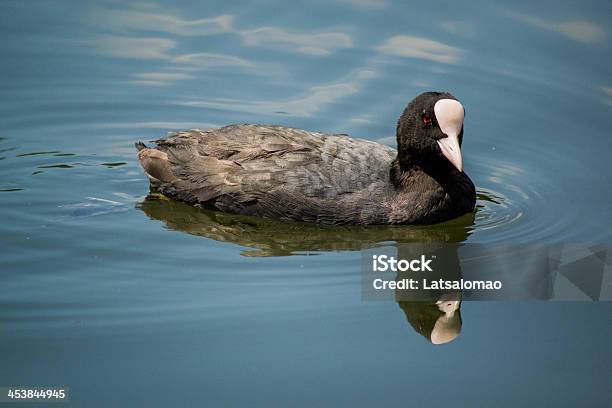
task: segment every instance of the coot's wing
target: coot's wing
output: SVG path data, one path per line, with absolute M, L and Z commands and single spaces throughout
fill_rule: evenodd
M 157 186 L 161 191 L 184 201 L 195 203 L 209 203 L 222 210 L 248 214 L 278 216 L 306 220 L 351 194 L 366 190 L 374 184 L 383 185 L 388 184 L 390 164 L 397 153 L 392 149 L 373 142 L 349 138 L 348 136 L 308 132 L 296 129 L 277 126 L 243 125 L 234 125 L 212 130 L 180 132 L 156 142 L 159 150 L 167 155 L 171 170 L 176 179 L 163 181 Z

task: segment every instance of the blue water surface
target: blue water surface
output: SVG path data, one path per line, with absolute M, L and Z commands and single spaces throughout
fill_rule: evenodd
M 69 386 L 72 406 L 433 406 L 609 406 L 612 401 L 611 378 L 612 303 L 464 302 L 461 308 L 462 332 L 452 343 L 435 346 L 411 324 L 399 303 L 362 301 L 358 250 L 364 243 L 438 241 L 485 243 L 611 243 L 612 235 L 610 171 L 612 95 L 610 29 L 612 3 L 600 1 L 523 1 L 506 4 L 483 1 L 402 2 L 389 0 L 275 1 L 152 1 L 0 1 L 0 248 L 0 386 Z M 133 142 L 153 140 L 177 129 L 208 128 L 234 123 L 271 123 L 368 139 L 394 145 L 396 119 L 413 96 L 427 90 L 450 90 L 465 106 L 464 164 L 480 195 L 476 214 L 441 226 L 395 229 L 335 229 L 233 218 L 159 199 L 147 200 L 148 182 L 137 163 Z

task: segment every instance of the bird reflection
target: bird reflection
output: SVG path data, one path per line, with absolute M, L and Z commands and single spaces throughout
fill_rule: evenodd
M 416 331 L 433 344 L 442 344 L 450 342 L 458 336 L 461 330 L 462 324 L 460 309 L 461 301 L 461 291 L 441 289 L 435 290 L 422 288 L 418 290 L 395 290 L 396 301 L 405 314 L 408 321 Z M 462 274 L 458 253 L 459 244 L 451 242 L 436 244 L 419 244 L 396 243 L 398 259 L 414 259 L 424 253 L 436 259 L 436 268 L 426 272 L 415 271 L 397 272 L 397 279 L 413 279 L 419 282 L 424 278 L 434 281 L 439 279 L 450 280 L 461 280 Z
M 242 252 L 242 256 L 287 256 L 318 251 L 357 251 L 376 243 L 393 243 L 398 252 L 398 258 L 409 259 L 420 250 L 418 244 L 428 245 L 427 250 L 431 252 L 431 244 L 445 244 L 444 267 L 437 269 L 440 276 L 446 279 L 454 279 L 461 274 L 457 253 L 449 257 L 448 244 L 464 242 L 472 231 L 474 220 L 473 213 L 442 224 L 424 226 L 416 225 L 392 226 L 327 226 L 228 214 L 195 207 L 155 194 L 151 194 L 136 206 L 152 219 L 161 221 L 170 229 L 225 242 L 235 243 L 250 248 Z M 460 311 L 461 293 L 442 291 L 438 293 L 422 291 L 422 298 L 412 290 L 409 300 L 402 291 L 396 290 L 396 300 L 411 326 L 433 344 L 449 343 L 459 335 L 462 323 Z M 406 278 L 405 273 L 398 272 L 397 279 Z
M 460 293 L 454 296 L 444 297 L 435 302 L 427 301 L 398 301 L 400 307 L 404 312 L 408 321 L 415 331 L 423 336 L 429 341 L 434 344 L 444 344 L 452 341 L 460 334 L 462 323 L 460 310 L 461 300 Z

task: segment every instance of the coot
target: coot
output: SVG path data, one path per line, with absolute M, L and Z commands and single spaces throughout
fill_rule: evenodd
M 474 210 L 476 196 L 474 184 L 464 172 L 460 148 L 463 135 L 464 108 L 453 95 L 443 92 L 427 92 L 418 96 L 407 105 L 398 122 L 396 132 L 398 151 L 371 141 L 351 138 L 342 134 L 326 134 L 273 125 L 231 125 L 217 129 L 181 131 L 154 142 L 156 148 L 148 148 L 141 142 L 136 143 L 139 160 L 150 181 L 151 189 L 173 199 L 230 213 L 330 224 L 429 224 L 451 219 Z

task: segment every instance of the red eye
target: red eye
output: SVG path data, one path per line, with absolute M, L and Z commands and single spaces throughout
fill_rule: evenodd
M 426 125 L 430 125 L 432 122 L 432 118 L 428 115 L 424 113 L 422 115 L 422 122 Z

